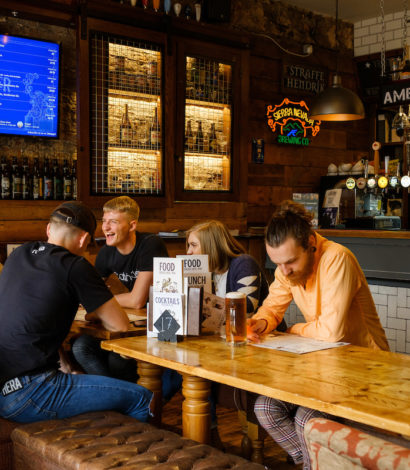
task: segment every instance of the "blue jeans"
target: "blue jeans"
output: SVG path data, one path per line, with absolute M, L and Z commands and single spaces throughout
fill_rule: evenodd
M 138 377 L 135 359 L 126 359 L 115 353 L 101 349 L 100 345 L 101 341 L 97 338 L 87 335 L 82 335 L 75 339 L 72 345 L 72 352 L 75 359 L 87 374 L 102 375 L 108 377 L 112 377 L 137 383 Z M 182 376 L 176 371 L 169 369 L 164 369 L 162 376 L 162 395 L 165 400 L 169 400 L 181 389 L 182 383 Z
M 146 422 L 150 414 L 149 408 L 152 396 L 152 392 L 141 386 L 109 377 L 82 374 L 76 375 L 63 373 L 59 371 L 49 371 L 41 374 L 21 376 L 18 378 L 23 388 L 4 396 L 0 393 L 0 416 L 9 420 L 24 423 L 53 419 L 65 418 L 92 411 L 114 410 L 135 418 L 142 422 Z

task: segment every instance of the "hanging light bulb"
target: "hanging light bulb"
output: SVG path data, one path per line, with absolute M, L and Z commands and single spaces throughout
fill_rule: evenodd
M 361 119 L 365 117 L 364 107 L 362 102 L 358 96 L 352 91 L 341 86 L 341 78 L 338 72 L 338 63 L 336 60 L 336 72 L 333 78 L 332 86 L 326 89 L 317 96 L 310 109 L 310 118 L 315 120 L 332 121 L 345 121 Z M 336 15 L 335 38 L 336 46 L 338 49 L 338 0 L 336 0 Z

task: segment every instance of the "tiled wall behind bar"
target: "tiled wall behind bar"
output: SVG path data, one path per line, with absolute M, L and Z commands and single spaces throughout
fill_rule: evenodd
M 354 54 L 356 57 L 380 52 L 382 43 L 382 21 L 381 16 L 367 19 L 354 23 Z M 385 15 L 385 31 L 386 51 L 398 49 L 402 48 L 403 26 L 404 11 Z M 407 25 L 407 44 L 410 44 L 410 29 Z
M 370 285 L 370 289 L 383 327 L 385 330 L 391 351 L 410 354 L 410 288 L 393 287 L 377 285 Z M 284 316 L 289 326 L 298 322 L 305 322 L 304 318 L 296 305 L 292 302 Z

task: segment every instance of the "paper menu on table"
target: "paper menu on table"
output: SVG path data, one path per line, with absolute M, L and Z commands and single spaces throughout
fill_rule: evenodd
M 265 336 L 260 343 L 248 343 L 257 347 L 272 349 L 289 352 L 297 354 L 302 354 L 315 351 L 339 347 L 349 344 L 345 342 L 327 342 L 304 337 L 292 334 L 276 332 L 274 334 L 270 334 Z
M 183 263 L 182 259 L 173 258 L 155 257 L 153 260 L 153 288 L 155 292 L 179 293 L 182 294 L 184 289 L 183 280 Z

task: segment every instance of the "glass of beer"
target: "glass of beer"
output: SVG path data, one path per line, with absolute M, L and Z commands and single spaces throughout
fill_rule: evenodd
M 246 295 L 240 292 L 230 292 L 225 295 L 226 331 L 226 341 L 235 346 L 246 344 L 247 340 L 247 327 L 246 320 L 247 322 L 246 307 Z

